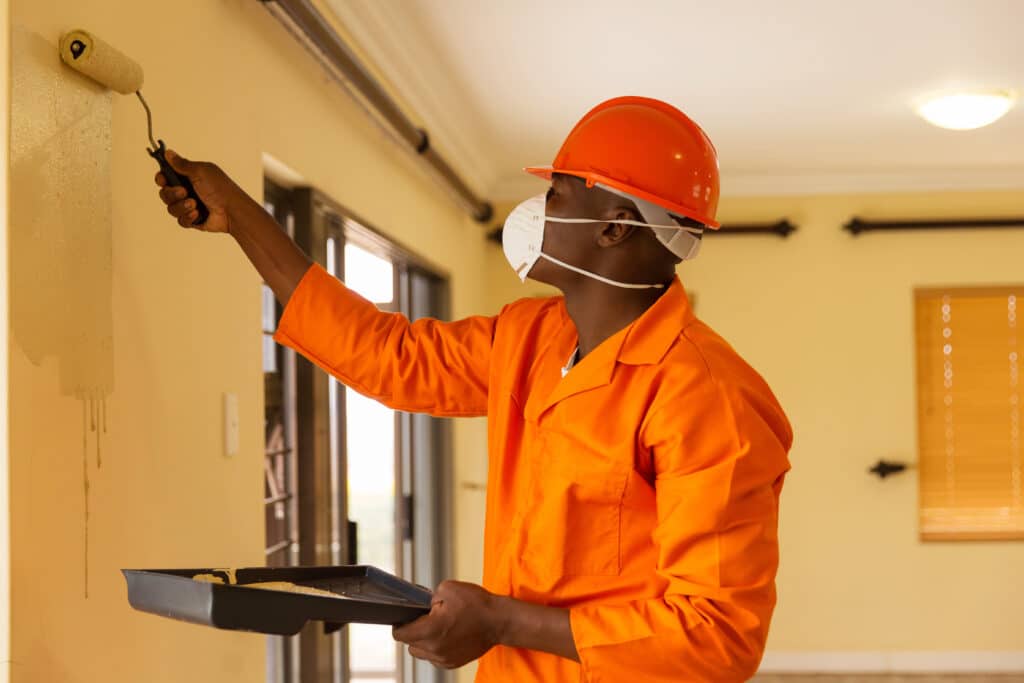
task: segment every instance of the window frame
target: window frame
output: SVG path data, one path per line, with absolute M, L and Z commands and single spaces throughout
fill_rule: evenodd
M 305 359 L 296 358 L 294 371 L 296 475 L 297 485 L 298 563 L 302 565 L 352 564 L 355 539 L 348 517 L 344 390 L 335 393 L 337 424 L 330 424 L 331 377 Z M 267 179 L 265 197 L 277 206 L 287 201 L 294 216 L 293 240 L 317 263 L 326 268 L 328 246 L 333 239 L 335 274 L 344 280 L 344 247 L 349 242 L 391 261 L 395 266 L 393 305 L 383 310 L 408 311 L 412 300 L 410 283 L 417 278 L 427 278 L 432 285 L 429 297 L 432 317 L 448 319 L 450 291 L 448 274 L 313 187 L 284 188 Z M 432 580 L 450 576 L 453 568 L 452 480 L 452 444 L 449 421 L 431 418 L 430 443 L 425 450 L 437 458 L 430 480 L 444 489 L 436 498 L 431 520 L 415 519 L 411 494 L 415 473 L 411 466 L 420 449 L 413 447 L 413 421 L 423 418 L 396 411 L 396 517 L 396 569 L 401 573 L 426 571 Z M 298 676 L 283 680 L 298 683 L 320 683 L 327 672 L 334 672 L 333 681 L 346 680 L 348 669 L 347 639 L 338 634 L 325 634 L 319 624 L 308 624 L 298 639 Z M 398 658 L 397 682 L 438 683 L 452 680 L 451 673 L 415 665 L 406 654 Z M 415 529 L 432 522 L 444 530 L 428 565 L 415 562 Z M 336 458 L 332 458 L 331 430 L 336 434 Z M 333 468 L 337 491 L 331 490 Z M 415 433 L 423 434 L 423 422 Z

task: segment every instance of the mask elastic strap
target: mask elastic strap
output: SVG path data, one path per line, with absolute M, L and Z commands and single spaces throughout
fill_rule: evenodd
M 569 270 L 613 286 L 629 289 L 661 289 L 665 288 L 665 284 L 630 284 L 612 280 L 571 265 L 541 252 L 540 257 Z
M 577 224 L 594 223 L 612 223 L 654 228 L 668 228 L 687 232 L 698 235 L 703 234 L 703 229 L 675 224 L 671 225 L 662 225 L 630 220 L 609 220 L 587 219 L 573 219 L 553 217 L 545 215 L 544 220 L 552 222 Z

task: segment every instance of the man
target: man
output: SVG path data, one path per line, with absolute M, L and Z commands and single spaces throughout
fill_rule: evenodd
M 752 676 L 759 664 L 775 599 L 778 503 L 792 437 L 787 419 L 765 382 L 727 343 L 694 316 L 674 269 L 696 254 L 703 228 L 714 228 L 718 194 L 717 156 L 705 133 L 677 109 L 656 100 L 628 96 L 604 102 L 585 116 L 567 138 L 552 167 L 527 169 L 552 181 L 547 196 L 525 201 L 507 218 L 503 239 L 507 258 L 517 273 L 560 288 L 565 298 L 523 300 L 505 307 L 499 315 L 444 323 L 382 313 L 311 262 L 262 210 L 215 166 L 169 155 L 176 170 L 189 177 L 211 213 L 202 229 L 231 233 L 286 307 L 276 336 L 348 385 L 396 409 L 444 415 L 489 417 L 489 472 L 483 587 L 450 581 L 438 586 L 430 614 L 393 632 L 414 656 L 451 669 L 480 658 L 478 681 L 743 681 Z M 191 226 L 198 216 L 194 202 L 157 176 L 162 198 L 182 226 Z

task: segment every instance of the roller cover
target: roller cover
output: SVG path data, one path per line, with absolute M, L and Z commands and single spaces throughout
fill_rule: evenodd
M 122 94 L 132 94 L 141 89 L 144 77 L 143 71 L 140 65 L 108 44 L 86 31 L 78 29 L 65 34 L 60 42 L 60 56 L 65 63 L 99 83 Z M 74 48 L 76 41 L 81 44 L 78 50 Z

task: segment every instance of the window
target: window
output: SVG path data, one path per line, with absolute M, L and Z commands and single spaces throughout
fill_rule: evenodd
M 391 573 L 401 573 L 397 563 L 397 497 L 399 490 L 396 474 L 398 452 L 396 448 L 396 412 L 374 400 L 363 396 L 331 379 L 331 392 L 344 391 L 344 411 L 341 422 L 346 426 L 346 461 L 348 517 L 358 530 L 355 557 L 359 563 L 372 565 Z M 349 666 L 352 683 L 375 681 L 397 683 L 399 651 L 388 627 L 352 623 L 348 629 Z M 347 240 L 343 248 L 344 278 L 347 286 L 384 310 L 394 310 L 395 263 L 389 259 Z M 333 246 L 334 238 L 328 238 L 329 246 Z
M 344 501 L 345 517 L 354 533 L 350 538 L 349 559 L 360 564 L 369 564 L 426 586 L 433 586 L 448 574 L 447 529 L 451 528 L 449 497 L 446 493 L 451 474 L 445 441 L 447 422 L 429 417 L 397 412 L 330 379 L 332 437 L 341 442 L 332 445 L 332 462 L 343 463 L 344 491 L 334 499 Z M 408 251 L 370 229 L 337 206 L 327 203 L 328 215 L 343 215 L 339 228 L 332 220 L 327 239 L 327 270 L 342 279 L 347 286 L 385 311 L 400 312 L 412 320 L 424 316 L 445 318 L 447 289 L 444 280 Z M 351 683 L 424 683 L 447 680 L 446 673 L 402 655 L 387 626 L 351 624 L 341 636 L 337 657 L 347 662 L 342 671 Z
M 281 311 L 264 287 L 263 339 L 267 421 L 266 514 L 268 565 L 369 564 L 429 587 L 450 574 L 450 547 L 446 530 L 452 528 L 450 495 L 451 465 L 447 421 L 397 412 L 346 388 L 315 366 L 272 342 L 272 335 Z M 447 283 L 443 277 L 407 250 L 382 235 L 312 188 L 283 189 L 267 182 L 265 206 L 315 261 L 382 310 L 401 313 L 412 319 L 425 316 L 446 318 Z M 296 639 L 271 638 L 268 649 L 268 679 L 269 683 L 439 683 L 450 679 L 448 674 L 402 655 L 388 627 L 353 624 L 334 634 L 325 634 L 320 624 L 309 624 Z
M 959 289 L 928 289 L 916 291 L 916 334 L 918 373 L 920 530 L 924 540 L 990 539 L 1024 539 L 1024 491 L 1022 479 L 1020 371 L 1022 348 L 1018 313 L 1024 308 L 1024 286 Z

